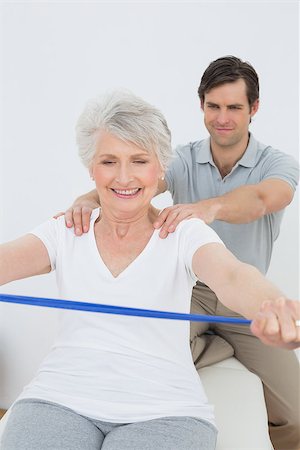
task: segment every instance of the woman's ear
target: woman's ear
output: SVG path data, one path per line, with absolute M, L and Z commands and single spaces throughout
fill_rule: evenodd
M 87 170 L 89 170 L 89 174 L 92 181 L 93 180 L 94 182 L 93 169 L 93 165 L 90 165 L 89 169 Z

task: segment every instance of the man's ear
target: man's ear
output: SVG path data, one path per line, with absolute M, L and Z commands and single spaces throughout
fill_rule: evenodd
M 258 99 L 256 100 L 255 100 L 251 107 L 250 114 L 251 117 L 253 117 L 257 112 L 259 108 L 259 99 Z
M 201 98 L 200 102 L 200 106 L 202 111 L 204 110 L 204 102 Z

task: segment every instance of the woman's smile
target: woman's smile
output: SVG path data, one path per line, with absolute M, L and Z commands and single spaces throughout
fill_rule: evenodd
M 139 193 L 140 193 L 141 189 L 141 188 L 123 189 L 117 189 L 111 188 L 111 190 L 117 197 L 125 199 L 129 199 L 136 198 Z

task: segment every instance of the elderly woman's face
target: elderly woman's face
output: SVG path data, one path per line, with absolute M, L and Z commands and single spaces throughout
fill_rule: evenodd
M 163 174 L 163 172 L 155 152 L 148 152 L 134 144 L 130 142 L 125 142 L 107 132 L 101 132 L 97 141 L 95 154 L 90 172 L 95 181 L 102 207 L 114 208 L 115 211 L 132 212 L 144 207 L 148 208 L 151 200 L 156 193 L 159 179 Z

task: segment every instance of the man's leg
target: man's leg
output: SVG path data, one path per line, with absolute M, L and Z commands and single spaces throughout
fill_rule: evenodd
M 231 346 L 222 338 L 213 334 L 209 334 L 213 329 L 213 325 L 202 322 L 191 322 L 190 331 L 190 344 L 194 363 L 197 369 L 216 363 L 232 356 L 234 352 Z M 218 301 L 213 291 L 212 291 L 205 285 L 203 283 L 197 282 L 192 292 L 191 313 L 203 315 L 215 315 Z
M 235 357 L 252 372 L 258 375 L 263 383 L 264 392 L 268 415 L 270 436 L 273 444 L 276 450 L 298 450 L 300 447 L 300 388 L 299 384 L 300 376 L 300 369 L 299 362 L 294 352 L 264 345 L 261 341 L 252 334 L 248 326 L 227 324 L 216 324 L 213 331 L 230 343 L 234 350 Z M 216 313 L 223 316 L 235 316 L 237 315 L 218 302 Z

